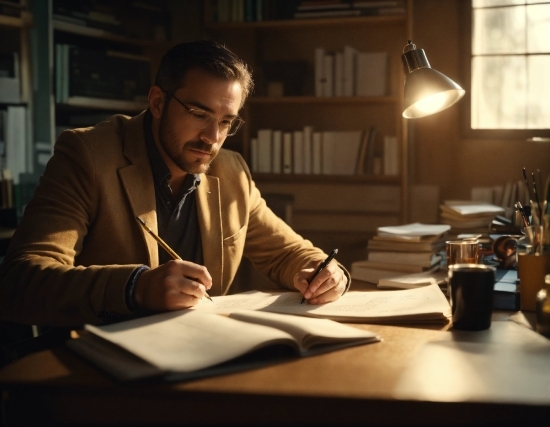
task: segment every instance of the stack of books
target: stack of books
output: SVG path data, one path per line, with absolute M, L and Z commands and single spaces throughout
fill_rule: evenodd
M 380 280 L 403 275 L 437 271 L 443 256 L 441 252 L 445 250 L 445 242 L 450 226 L 443 224 L 428 225 L 428 224 L 413 223 L 411 224 L 388 227 L 378 227 L 376 235 L 369 239 L 367 248 L 368 252 L 367 260 L 352 262 L 351 275 L 353 279 L 379 284 Z
M 478 233 L 487 234 L 494 218 L 498 215 L 502 215 L 506 212 L 503 207 L 487 203 L 475 201 L 445 201 L 440 207 L 440 222 L 451 227 L 451 233 L 457 234 L 466 233 Z

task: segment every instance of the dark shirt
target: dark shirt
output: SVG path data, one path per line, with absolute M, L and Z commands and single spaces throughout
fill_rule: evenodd
M 147 111 L 144 122 L 144 132 L 154 180 L 159 236 L 184 260 L 193 262 L 200 265 L 204 264 L 203 259 L 202 244 L 197 211 L 195 191 L 200 183 L 200 174 L 188 174 L 184 181 L 179 195 L 174 199 L 169 183 L 171 176 L 168 168 L 157 149 L 152 135 L 151 122 L 152 118 L 151 113 Z M 150 267 L 143 266 L 136 268 L 128 281 L 125 292 L 125 300 L 130 311 L 135 311 L 134 296 L 134 290 L 139 275 Z M 163 248 L 159 246 L 159 265 L 172 259 Z
M 145 137 L 154 180 L 158 223 L 158 234 L 182 259 L 202 265 L 203 261 L 202 245 L 197 210 L 195 191 L 200 183 L 200 174 L 188 174 L 184 181 L 180 192 L 175 199 L 169 184 L 171 176 L 168 168 L 157 149 L 153 137 L 151 127 L 151 115 L 148 110 L 145 117 Z M 171 259 L 170 255 L 159 246 L 159 263 L 162 264 Z

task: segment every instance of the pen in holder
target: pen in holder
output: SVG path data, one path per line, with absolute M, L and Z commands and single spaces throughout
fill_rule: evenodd
M 529 243 L 532 248 L 532 253 L 536 255 L 541 255 L 543 252 L 543 246 L 544 226 L 540 225 L 525 226 L 525 234 Z

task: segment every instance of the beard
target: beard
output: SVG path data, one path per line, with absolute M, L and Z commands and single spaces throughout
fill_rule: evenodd
M 193 174 L 206 173 L 209 169 L 212 161 L 217 155 L 219 150 L 214 148 L 214 146 L 201 140 L 189 141 L 182 145 L 179 141 L 177 136 L 168 125 L 169 121 L 163 111 L 159 126 L 159 141 L 161 146 L 167 155 L 182 171 Z M 206 164 L 203 159 L 199 158 L 193 159 L 191 149 L 199 150 L 210 154 L 210 159 Z

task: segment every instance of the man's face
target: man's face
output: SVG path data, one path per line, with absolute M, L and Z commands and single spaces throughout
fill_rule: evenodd
M 226 123 L 237 116 L 242 98 L 242 88 L 239 82 L 222 80 L 199 70 L 190 70 L 185 79 L 183 87 L 178 89 L 170 99 L 164 105 L 160 121 L 158 136 L 161 147 L 171 162 L 181 170 L 188 173 L 205 173 L 225 141 L 226 135 L 220 132 L 220 124 Z M 199 115 L 194 113 L 198 111 Z

